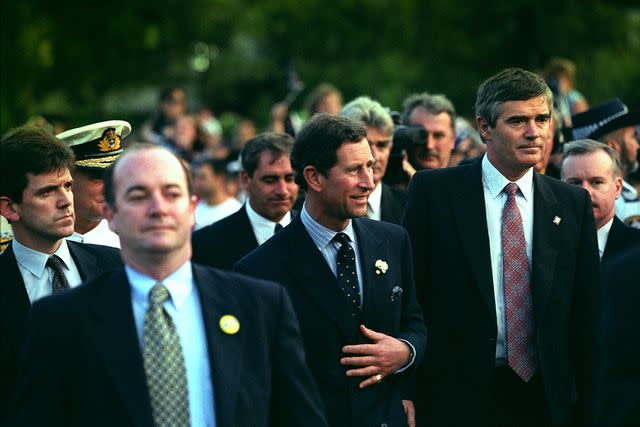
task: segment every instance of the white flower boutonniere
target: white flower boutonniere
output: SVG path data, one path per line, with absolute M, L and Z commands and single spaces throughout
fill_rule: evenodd
M 377 275 L 384 274 L 386 273 L 388 269 L 388 265 L 385 261 L 378 259 L 375 263 L 375 272 Z

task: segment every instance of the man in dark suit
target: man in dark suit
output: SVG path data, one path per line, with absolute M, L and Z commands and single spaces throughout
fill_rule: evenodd
M 118 250 L 96 245 L 84 245 L 66 241 L 65 237 L 73 234 L 74 218 L 71 170 L 75 164 L 73 152 L 46 130 L 32 127 L 20 127 L 4 135 L 0 143 L 0 158 L 3 165 L 3 172 L 0 176 L 0 213 L 11 222 L 14 234 L 13 242 L 0 257 L 0 269 L 2 276 L 0 290 L 0 388 L 0 413 L 4 414 L 3 408 L 13 390 L 19 350 L 23 340 L 24 328 L 31 304 L 38 299 L 69 287 L 74 287 L 103 271 L 109 270 L 121 264 Z
M 479 88 L 476 105 L 477 124 L 488 154 L 479 161 L 454 168 L 420 172 L 411 181 L 404 223 L 412 239 L 417 292 L 429 331 L 426 357 L 418 377 L 418 396 L 416 410 L 419 425 L 439 426 L 498 425 L 538 426 L 567 424 L 572 416 L 572 388 L 575 381 L 578 398 L 589 401 L 591 390 L 592 359 L 599 299 L 597 246 L 592 208 L 587 192 L 533 172 L 532 168 L 541 158 L 550 123 L 552 94 L 542 78 L 523 69 L 507 69 L 486 80 Z
M 581 187 L 588 191 L 592 202 L 597 230 L 599 254 L 603 263 L 620 253 L 627 251 L 634 246 L 640 245 L 640 230 L 624 224 L 615 214 L 615 202 L 621 196 L 622 186 L 622 163 L 619 155 L 613 148 L 594 140 L 584 139 L 570 142 L 564 145 L 561 166 L 561 177 L 564 182 Z
M 106 217 L 110 226 L 120 237 L 124 267 L 102 275 L 78 288 L 36 303 L 33 308 L 22 358 L 18 391 L 10 413 L 10 425 L 111 426 L 326 426 L 317 390 L 307 367 L 297 322 L 285 290 L 278 285 L 191 264 L 190 233 L 194 223 L 195 201 L 187 169 L 175 154 L 157 145 L 130 147 L 105 174 Z
M 241 175 L 241 183 L 248 197 L 247 203 L 235 213 L 211 225 L 205 227 L 193 233 L 192 241 L 193 247 L 193 261 L 213 267 L 230 270 L 236 262 L 270 238 L 275 232 L 290 223 L 292 215 L 291 211 L 298 193 L 298 187 L 294 181 L 294 174 L 289 157 L 294 139 L 287 134 L 265 133 L 248 140 L 241 153 L 242 170 Z
M 640 344 L 638 340 L 638 332 L 640 328 L 640 287 L 637 282 L 640 275 L 640 248 L 636 247 L 612 257 L 602 268 L 602 277 L 604 290 L 603 327 L 600 334 L 599 359 L 599 372 L 597 379 L 595 406 L 595 426 L 640 426 L 640 371 L 637 364 L 640 359 Z
M 426 335 L 425 326 L 415 296 L 409 239 L 405 231 L 396 225 L 360 217 L 366 214 L 368 196 L 373 188 L 372 166 L 374 162 L 363 126 L 347 118 L 318 114 L 308 121 L 298 134 L 292 154 L 297 183 L 308 192 L 302 211 L 288 227 L 236 264 L 238 271 L 281 283 L 287 288 L 300 321 L 309 367 L 319 386 L 331 427 L 356 426 L 407 425 L 402 399 L 406 397 L 407 377 L 423 357 Z
M 366 138 L 370 145 L 375 162 L 373 168 L 374 189 L 369 196 L 368 202 L 367 217 L 374 219 L 400 224 L 406 201 L 406 190 L 390 186 L 382 182 L 385 174 L 391 153 L 394 128 L 393 120 L 385 108 L 380 103 L 364 96 L 353 100 L 343 107 L 340 114 L 364 125 L 366 130 Z

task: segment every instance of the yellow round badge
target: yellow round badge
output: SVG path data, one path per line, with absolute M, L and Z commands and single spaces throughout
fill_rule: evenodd
M 232 335 L 237 333 L 240 329 L 240 325 L 238 320 L 235 316 L 231 315 L 225 315 L 220 318 L 219 325 L 221 329 L 224 333 Z

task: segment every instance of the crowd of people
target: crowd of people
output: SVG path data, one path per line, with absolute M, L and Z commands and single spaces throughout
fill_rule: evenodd
M 275 104 L 269 129 L 258 133 L 252 123 L 241 122 L 229 141 L 211 111 L 188 112 L 185 89 L 173 86 L 162 92 L 159 111 L 136 132 L 126 120 L 107 120 L 55 134 L 42 126 L 24 125 L 7 132 L 0 141 L 0 214 L 11 225 L 12 236 L 0 258 L 2 316 L 0 320 L 0 420 L 8 425 L 283 426 L 616 426 L 640 424 L 639 314 L 640 204 L 637 181 L 640 116 L 617 98 L 591 107 L 573 85 L 575 70 L 570 62 L 554 58 L 542 75 L 518 68 L 506 68 L 479 84 L 473 121 L 462 118 L 446 95 L 423 92 L 408 96 L 398 114 L 366 95 L 345 103 L 334 85 L 321 84 L 308 96 L 306 121 L 289 111 L 287 103 Z

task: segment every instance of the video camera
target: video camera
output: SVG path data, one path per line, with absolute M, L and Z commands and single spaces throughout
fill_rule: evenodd
M 414 145 L 424 145 L 427 138 L 427 130 L 423 127 L 419 125 L 412 125 L 408 126 L 396 124 L 393 135 L 393 147 L 390 156 L 386 172 L 383 180 L 387 185 L 408 184 L 409 178 L 402 168 L 402 162 L 404 153 L 407 148 Z

